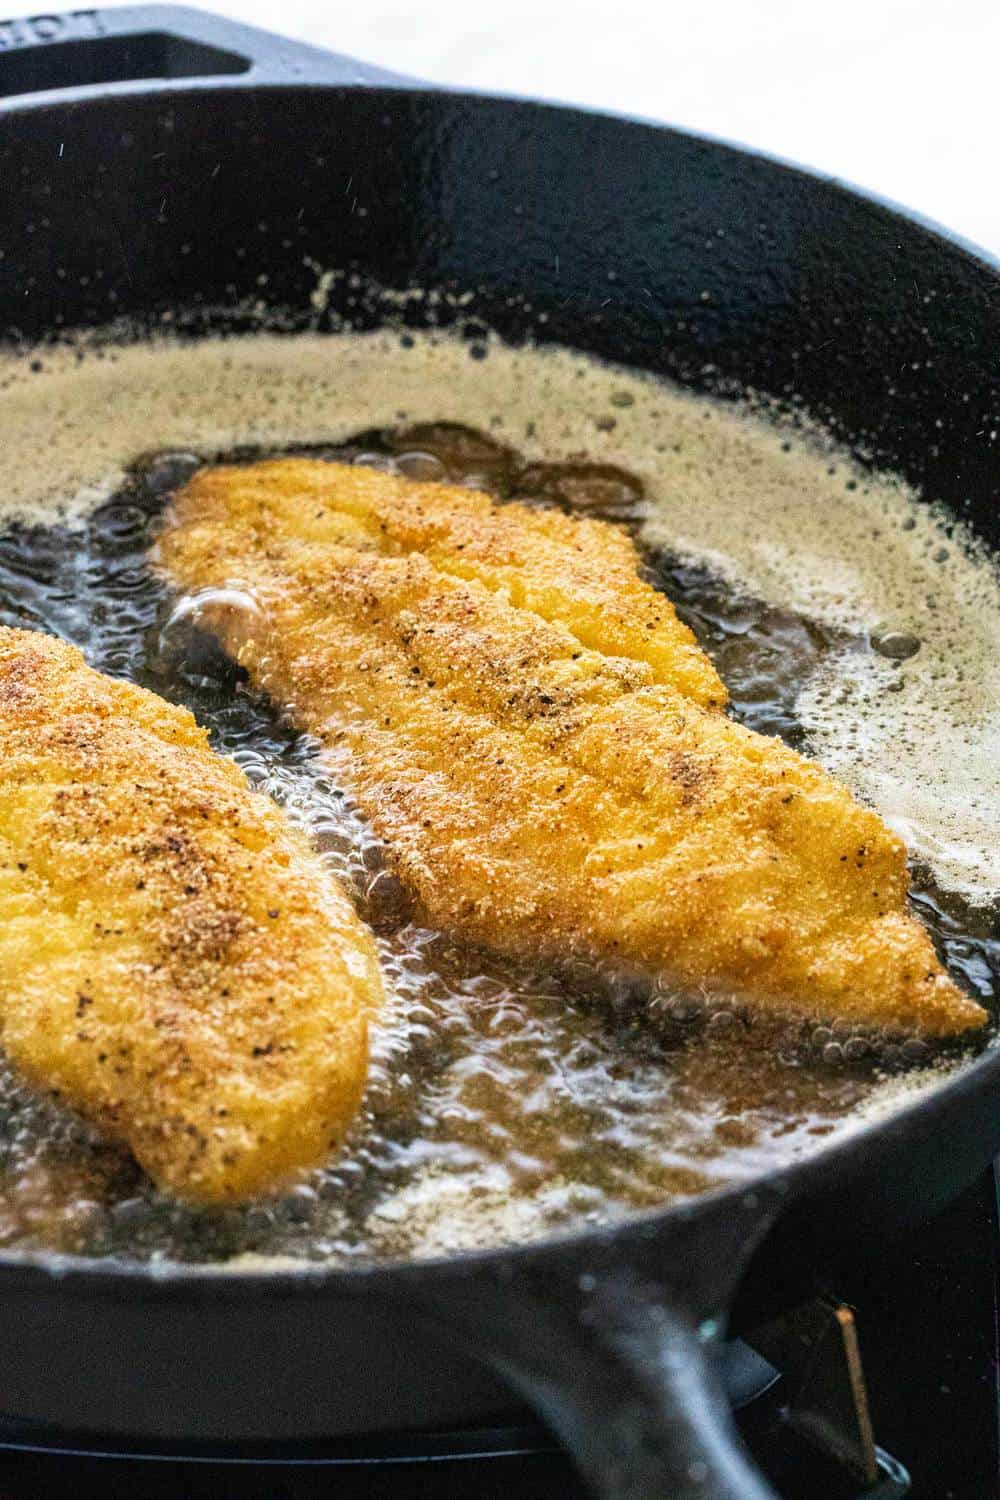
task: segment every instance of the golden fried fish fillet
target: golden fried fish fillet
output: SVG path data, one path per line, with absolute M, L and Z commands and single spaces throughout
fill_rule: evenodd
M 291 460 L 203 470 L 178 495 L 158 542 L 158 565 L 183 590 L 238 584 L 256 599 L 260 613 L 205 606 L 208 624 L 259 684 L 322 740 L 430 921 L 495 949 L 528 956 L 585 956 L 665 972 L 679 983 L 733 991 L 764 1007 L 940 1036 L 980 1025 L 986 1014 L 943 973 L 926 932 L 905 910 L 907 879 L 902 843 L 821 769 L 779 743 L 738 726 L 719 711 L 725 691 L 666 600 L 639 578 L 637 554 L 626 536 L 604 523 L 492 502 L 480 493 L 335 464 Z
M 381 982 L 371 939 L 305 839 L 270 800 L 252 792 L 241 770 L 213 752 L 189 711 L 89 669 L 77 649 L 40 634 L 0 627 L 0 1038 L 15 1066 L 127 1145 L 158 1185 L 192 1201 L 221 1202 L 246 1198 L 321 1160 L 355 1114 L 367 1072 L 367 1019 L 381 999 Z

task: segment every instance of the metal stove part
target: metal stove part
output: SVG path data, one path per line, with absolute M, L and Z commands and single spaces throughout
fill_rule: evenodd
M 51 1432 L 30 1424 L 0 1418 L 0 1493 L 4 1500 L 35 1500 L 43 1493 L 51 1500 L 70 1500 L 93 1491 L 106 1500 L 133 1500 L 138 1489 L 144 1500 L 174 1500 L 182 1491 L 186 1500 L 306 1500 L 327 1493 L 332 1479 L 342 1500 L 495 1500 L 548 1500 L 556 1491 L 569 1500 L 584 1500 L 584 1492 L 570 1464 L 549 1433 L 525 1411 L 498 1414 L 498 1426 L 402 1433 L 322 1444 L 243 1444 L 236 1446 L 198 1444 L 132 1443 Z M 738 1417 L 753 1412 L 760 1427 L 765 1406 L 773 1418 L 767 1435 L 765 1464 L 793 1470 L 795 1478 L 782 1491 L 792 1500 L 901 1500 L 907 1493 L 906 1472 L 887 1455 L 877 1454 L 876 1484 L 858 1486 L 843 1465 L 800 1445 L 800 1434 L 784 1419 L 784 1400 L 789 1378 L 743 1340 L 732 1340 L 720 1353 L 720 1373 Z
M 785 1375 L 787 1422 L 845 1466 L 864 1484 L 870 1487 L 879 1481 L 879 1468 L 853 1309 L 821 1296 L 750 1334 L 753 1345 Z
M 174 1452 L 46 1445 L 42 1433 L 4 1434 L 10 1446 L 0 1442 L 0 1492 L 5 1500 L 76 1500 L 93 1493 L 109 1500 L 179 1500 L 311 1500 L 329 1496 L 333 1482 L 339 1500 L 539 1500 L 549 1500 L 557 1492 L 566 1500 L 585 1500 L 584 1492 L 569 1462 L 546 1431 L 527 1422 L 523 1426 L 403 1435 L 381 1444 L 335 1445 L 267 1453 L 252 1449 Z M 907 1493 L 905 1472 L 889 1456 L 879 1454 L 879 1482 L 862 1490 L 845 1482 L 846 1471 L 835 1465 L 828 1470 L 791 1447 L 780 1460 L 796 1477 L 782 1489 L 788 1500 L 901 1500 Z M 774 1463 L 774 1440 L 768 1446 Z

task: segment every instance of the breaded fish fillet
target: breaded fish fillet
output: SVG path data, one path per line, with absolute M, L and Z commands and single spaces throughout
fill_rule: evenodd
M 255 681 L 323 741 L 431 922 L 515 955 L 594 956 L 667 973 L 678 983 L 734 991 L 760 1005 L 902 1031 L 946 1035 L 980 1025 L 986 1014 L 942 972 L 927 934 L 905 909 L 907 877 L 902 843 L 821 769 L 779 743 L 738 726 L 718 710 L 725 697 L 714 671 L 661 595 L 639 579 L 637 555 L 627 537 L 604 523 L 494 503 L 475 491 L 405 480 L 358 467 L 292 460 L 204 470 L 177 496 L 158 543 L 158 565 L 184 590 L 236 583 L 256 597 L 261 617 L 207 607 L 209 623 Z
M 239 768 L 212 752 L 190 713 L 132 685 L 109 679 L 87 667 L 78 650 L 41 634 L 0 628 L 0 1038 L 15 1066 L 127 1145 L 158 1185 L 188 1199 L 217 1203 L 248 1197 L 319 1161 L 343 1132 L 358 1107 L 367 1071 L 367 1021 L 382 995 L 371 938 L 307 841 L 266 797 L 253 793 Z

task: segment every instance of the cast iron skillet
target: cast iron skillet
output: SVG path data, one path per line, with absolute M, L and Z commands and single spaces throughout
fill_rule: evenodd
M 324 313 L 310 304 L 318 267 L 345 267 L 386 286 L 474 289 L 462 321 L 478 317 L 515 342 L 530 333 L 715 390 L 751 386 L 797 403 L 952 507 L 994 546 L 1000 533 L 989 482 L 996 477 L 998 266 L 931 226 L 834 183 L 727 145 L 630 120 L 431 88 L 190 10 L 153 8 L 0 22 L 0 337 L 25 342 L 126 316 L 155 327 L 163 314 L 184 331 L 254 331 L 253 298 L 287 308 L 287 326 L 325 326 L 345 311 L 363 326 L 381 318 L 378 300 L 339 282 Z M 1000 1146 L 1000 1054 L 990 1051 L 897 1117 L 864 1128 L 787 1170 L 622 1224 L 527 1247 L 372 1270 L 257 1274 L 0 1256 L 0 1411 L 72 1429 L 189 1438 L 327 1436 L 483 1417 L 520 1391 L 559 1432 L 598 1496 L 760 1500 L 770 1492 L 739 1450 L 711 1364 L 741 1282 L 740 1317 L 750 1321 L 802 1295 L 800 1264 L 822 1269 L 866 1233 L 898 1234 L 956 1194 Z M 419 325 L 427 304 L 415 301 L 403 316 Z

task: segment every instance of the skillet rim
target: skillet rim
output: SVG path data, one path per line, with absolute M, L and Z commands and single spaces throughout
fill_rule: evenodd
M 186 5 L 123 5 L 113 16 L 162 14 L 165 23 L 175 17 L 217 21 L 230 28 L 309 51 L 314 59 L 349 63 L 358 70 L 358 79 L 258 76 L 256 63 L 247 73 L 154 79 L 121 79 L 103 83 L 43 89 L 23 94 L 0 95 L 0 124 L 49 110 L 138 97 L 196 97 L 203 94 L 332 93 L 342 95 L 359 91 L 412 98 L 444 97 L 472 104 L 523 106 L 666 134 L 792 173 L 900 218 L 1000 276 L 1000 255 L 910 205 L 819 166 L 710 132 L 678 125 L 656 117 L 573 102 L 526 92 L 470 89 L 460 83 L 436 82 L 397 73 L 364 59 L 356 60 L 307 43 L 291 43 L 281 33 L 223 18 L 217 13 Z
M 476 102 L 534 106 L 549 111 L 633 126 L 659 133 L 664 133 L 754 160 L 822 184 L 828 188 L 881 209 L 907 221 L 1000 276 L 1000 250 L 994 252 L 916 209 L 876 190 L 859 185 L 835 172 L 762 148 L 753 147 L 726 136 L 678 125 L 656 117 L 563 101 L 546 96 L 513 91 L 471 90 L 460 84 L 433 84 L 421 79 L 402 85 L 398 75 L 388 75 L 383 91 L 430 97 L 441 94 Z
M 123 1284 L 158 1300 L 180 1298 L 236 1300 L 266 1294 L 286 1298 L 330 1294 L 362 1296 L 371 1288 L 405 1294 L 412 1282 L 424 1287 L 491 1271 L 507 1279 L 524 1270 L 564 1260 L 568 1253 L 624 1248 L 652 1240 L 662 1232 L 741 1206 L 743 1212 L 769 1200 L 780 1211 L 806 1197 L 818 1180 L 841 1167 L 849 1170 L 860 1143 L 884 1151 L 917 1120 L 930 1129 L 965 1099 L 994 1084 L 1000 1093 L 1000 1032 L 996 1032 L 978 1057 L 959 1063 L 943 1082 L 930 1084 L 868 1125 L 859 1115 L 834 1138 L 786 1164 L 661 1207 L 637 1211 L 605 1226 L 566 1229 L 524 1243 L 352 1267 L 315 1262 L 245 1270 L 226 1262 L 137 1261 L 40 1250 L 0 1250 L 0 1293 L 59 1290 L 83 1298 L 114 1295 Z M 973 262 L 1000 283 L 1000 256 L 892 199 L 821 170 L 720 137 L 636 115 L 564 103 L 533 95 L 469 90 L 461 86 L 435 85 L 383 73 L 366 91 L 433 98 L 443 96 L 475 104 L 522 105 L 668 134 L 793 174 L 900 219 L 937 242 L 942 250 Z M 45 110 L 143 94 L 153 97 L 198 95 L 215 88 L 220 92 L 346 93 L 358 86 L 330 80 L 253 80 L 252 74 L 224 81 L 217 78 L 164 80 L 161 87 L 141 79 L 80 89 L 71 100 L 64 89 L 0 99 L 0 125 Z M 183 15 L 188 7 L 162 7 Z

